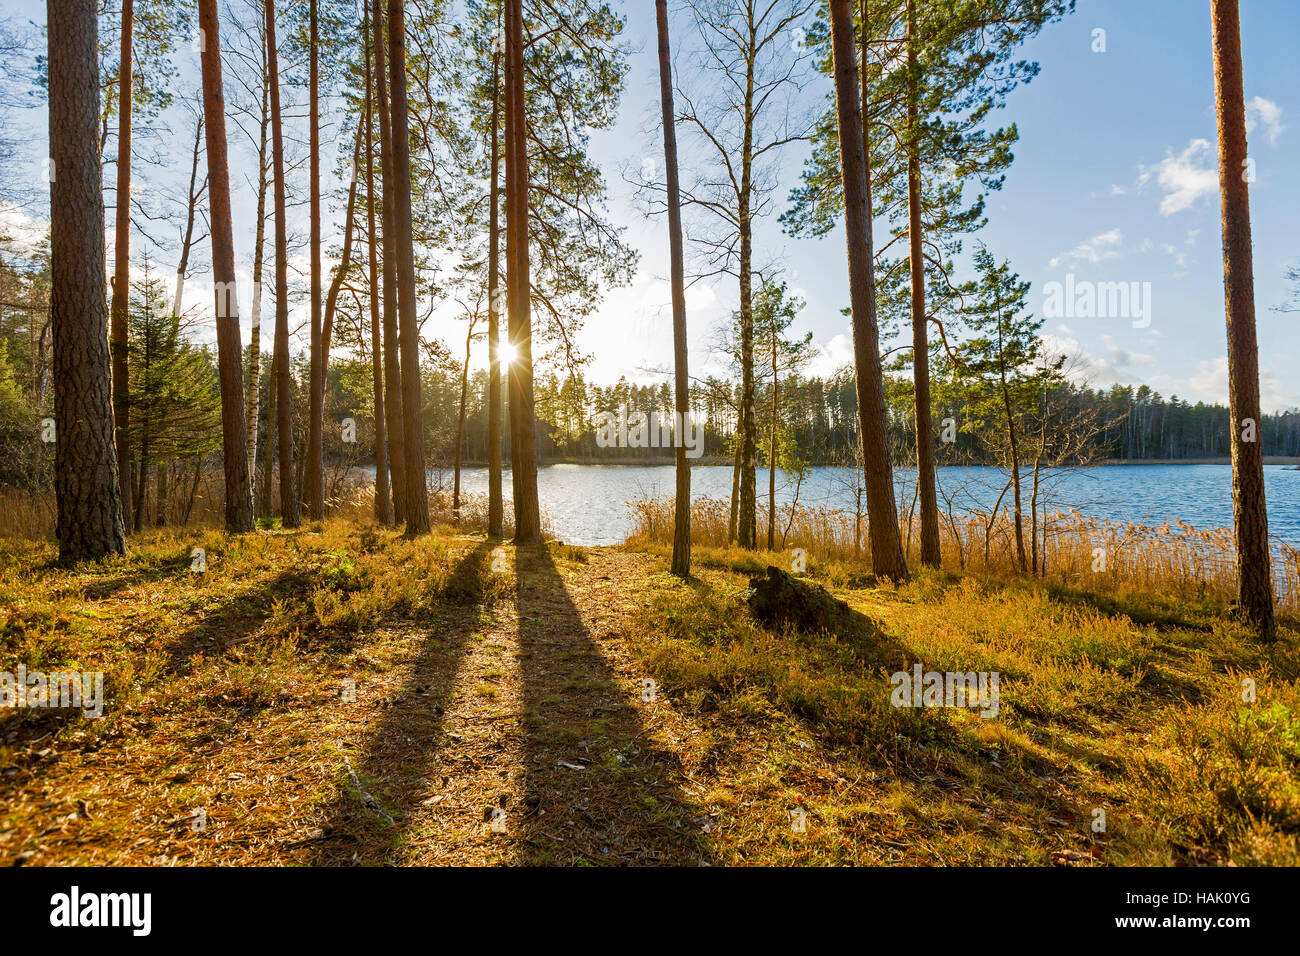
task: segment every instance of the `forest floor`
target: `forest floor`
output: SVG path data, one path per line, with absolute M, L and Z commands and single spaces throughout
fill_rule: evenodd
M 926 572 L 898 588 L 813 560 L 807 575 L 849 602 L 866 627 L 862 636 L 773 633 L 755 623 L 745 603 L 747 576 L 784 557 L 699 551 L 694 582 L 671 578 L 664 553 L 616 548 L 510 547 L 445 528 L 414 542 L 390 532 L 332 522 L 296 532 L 156 532 L 134 537 L 131 557 L 63 570 L 48 543 L 0 544 L 0 670 L 103 672 L 106 701 L 102 717 L 39 707 L 0 711 L 0 862 L 11 864 L 1038 864 L 1042 865 L 1300 863 L 1300 633 L 1289 623 L 1276 645 L 1261 648 L 1219 608 L 1133 595 L 1100 595 Z M 921 662 L 925 670 L 998 671 L 1001 680 L 998 716 L 986 720 L 973 708 L 892 707 L 890 675 Z M 193 548 L 205 549 L 206 571 L 194 572 Z

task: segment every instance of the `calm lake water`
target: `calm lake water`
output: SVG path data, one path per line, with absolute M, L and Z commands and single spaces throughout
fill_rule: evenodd
M 1231 526 L 1231 470 L 1229 465 L 1121 465 L 1052 474 L 1047 480 L 1049 511 L 1070 507 L 1103 520 L 1155 525 L 1180 520 L 1203 530 Z M 540 504 L 556 534 L 568 543 L 591 545 L 621 543 L 630 529 L 629 501 L 647 496 L 670 497 L 675 487 L 673 466 L 641 466 L 556 464 L 539 469 Z M 1265 466 L 1270 533 L 1276 542 L 1300 547 L 1300 471 L 1288 471 L 1282 466 Z M 991 507 L 1006 481 L 1005 472 L 990 467 L 939 468 L 940 508 L 945 509 L 944 495 L 951 496 L 955 512 Z M 853 510 L 853 470 L 835 467 L 815 467 L 798 490 L 800 504 Z M 720 465 L 692 468 L 692 496 L 727 497 L 730 493 L 731 467 Z M 462 486 L 469 494 L 487 494 L 487 468 L 468 468 L 462 472 Z M 896 471 L 897 495 L 901 508 L 911 501 L 914 489 L 914 469 Z M 788 503 L 796 492 L 793 480 L 777 472 L 777 505 Z M 758 474 L 760 510 L 765 507 L 768 481 L 766 470 Z M 450 492 L 452 472 L 444 471 L 436 474 Z M 505 495 L 510 497 L 511 483 L 508 469 L 505 474 Z

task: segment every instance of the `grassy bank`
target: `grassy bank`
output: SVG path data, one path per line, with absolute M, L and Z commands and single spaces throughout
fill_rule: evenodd
M 1128 593 L 1099 594 L 1023 581 L 924 573 L 899 588 L 868 585 L 836 566 L 811 566 L 809 572 L 865 618 L 866 639 L 770 632 L 754 624 L 742 604 L 747 575 L 764 567 L 762 556 L 715 548 L 699 553 L 700 583 L 664 587 L 653 615 L 631 640 L 641 661 L 687 706 L 708 717 L 720 756 L 758 747 L 772 754 L 717 794 L 721 803 L 746 807 L 756 793 L 780 793 L 824 824 L 803 848 L 808 858 L 826 862 L 997 863 L 1094 862 L 1128 864 L 1300 862 L 1300 663 L 1294 626 L 1274 648 L 1262 648 L 1209 602 L 1169 600 Z M 925 671 L 993 671 L 1001 674 L 1001 709 L 988 721 L 969 709 L 891 707 L 889 675 L 920 663 Z M 741 844 L 759 849 L 781 820 L 744 816 Z M 839 782 L 873 782 L 850 800 Z M 1254 703 L 1243 702 L 1243 687 L 1252 686 Z
M 805 634 L 760 628 L 744 604 L 747 575 L 766 566 L 767 556 L 701 547 L 693 583 L 670 578 L 663 547 L 514 549 L 447 526 L 417 541 L 351 522 L 332 521 L 295 532 L 156 532 L 135 537 L 130 558 L 59 569 L 49 543 L 0 543 L 0 669 L 102 671 L 108 694 L 102 718 L 51 709 L 0 710 L 0 860 L 11 863 L 473 863 L 1012 863 L 1065 865 L 1300 862 L 1300 657 L 1294 625 L 1269 649 L 1255 644 L 1213 598 L 1152 597 L 1118 587 L 1099 592 L 978 573 L 920 575 L 901 587 L 877 586 L 852 565 L 811 557 L 807 575 L 849 602 L 863 625 L 857 635 Z M 986 720 L 970 709 L 891 707 L 890 674 L 919 664 L 933 671 L 998 671 L 1001 680 L 998 716 Z M 206 550 L 207 572 L 192 572 L 193 548 Z
M 1038 565 L 1043 583 L 1107 594 L 1129 592 L 1174 596 L 1197 602 L 1209 601 L 1226 608 L 1236 595 L 1235 548 L 1230 529 L 1200 530 L 1180 522 L 1155 526 L 1106 522 L 1070 510 L 1040 516 Z M 803 504 L 779 508 L 775 540 L 779 551 L 786 555 L 798 547 L 820 563 L 840 563 L 848 573 L 870 571 L 868 518 L 847 511 Z M 1013 524 L 1004 511 L 991 520 L 987 514 L 945 513 L 939 517 L 942 567 L 955 572 L 1006 577 L 1020 577 Z M 651 545 L 671 544 L 674 524 L 674 502 L 669 498 L 644 498 L 630 503 L 633 522 L 630 542 Z M 691 523 L 693 545 L 723 549 L 729 546 L 730 508 L 729 499 L 701 497 L 693 501 Z M 1283 544 L 1275 554 L 1273 568 L 1278 612 L 1300 619 L 1300 550 Z M 900 525 L 910 568 L 919 566 L 919 518 L 909 523 L 905 514 Z M 1032 556 L 1029 518 L 1024 516 L 1025 551 Z M 767 541 L 766 513 L 759 518 L 759 541 Z

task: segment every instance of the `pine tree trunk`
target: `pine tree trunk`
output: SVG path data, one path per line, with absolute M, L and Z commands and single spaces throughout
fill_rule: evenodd
M 465 358 L 462 370 L 457 432 L 454 460 L 453 511 L 454 520 L 459 523 L 462 454 L 464 442 L 468 388 L 468 371 L 474 322 L 471 317 L 466 337 Z
M 204 39 L 201 55 L 209 180 L 209 209 L 212 246 L 212 267 L 216 293 L 216 319 L 219 373 L 222 404 L 226 528 L 238 534 L 253 530 L 252 498 L 248 470 L 242 365 L 233 237 L 219 30 L 216 0 L 199 0 L 199 23 Z
M 488 537 L 502 538 L 504 517 L 503 494 L 503 463 L 502 459 L 503 401 L 499 351 L 501 290 L 500 285 L 500 156 L 499 133 L 501 119 L 500 52 L 493 51 L 493 100 L 490 157 L 488 281 L 489 407 L 489 486 Z
M 175 292 L 173 302 L 173 316 L 179 318 L 182 311 L 182 298 L 189 258 L 192 246 L 199 194 L 198 177 L 200 150 L 203 139 L 203 115 L 200 110 L 196 125 L 192 156 L 191 174 L 189 184 L 187 218 L 177 269 Z
M 309 81 L 310 301 L 309 403 L 308 442 L 305 470 L 304 496 L 309 516 L 313 521 L 323 518 L 323 417 L 325 369 L 323 363 L 320 158 L 319 85 L 319 32 L 317 0 L 309 0 Z
M 278 433 L 277 424 L 278 356 L 275 350 L 273 334 L 273 354 L 270 370 L 267 398 L 267 428 L 265 437 L 266 451 L 262 461 L 257 499 L 260 503 L 259 516 L 269 519 L 273 514 L 273 475 Z
M 406 513 L 406 531 L 409 536 L 429 532 L 430 526 L 423 445 L 422 390 L 420 376 L 418 319 L 415 286 L 410 173 L 404 12 L 402 0 L 389 0 L 389 63 L 392 102 L 393 196 L 403 397 Z
M 337 309 L 337 300 L 351 265 L 361 147 L 363 127 L 358 123 L 354 147 L 352 170 L 346 207 L 344 229 L 344 240 L 339 264 L 326 296 L 321 341 L 322 382 L 327 378 L 333 330 Z
M 915 0 L 907 0 L 908 36 L 908 182 L 909 258 L 911 290 L 911 311 L 913 338 L 914 408 L 917 445 L 917 478 L 921 520 L 921 560 L 923 564 L 937 567 L 940 561 L 940 552 L 936 480 L 932 428 L 927 314 L 926 309 L 919 143 L 917 52 Z
M 900 537 L 886 427 L 887 419 L 878 344 L 871 223 L 868 213 L 870 173 L 867 161 L 869 154 L 863 113 L 860 109 L 856 57 L 849 0 L 829 0 L 844 201 L 860 437 L 867 492 L 873 573 L 898 580 L 906 576 L 906 565 Z
M 771 365 L 773 378 L 771 399 L 772 403 L 769 426 L 769 521 L 767 547 L 769 551 L 775 550 L 775 539 L 774 535 L 776 515 L 775 496 L 776 448 L 777 439 L 778 383 L 777 336 L 775 326 L 773 326 L 771 338 Z
M 406 520 L 404 425 L 400 352 L 398 329 L 398 296 L 396 272 L 396 239 L 391 122 L 391 114 L 387 90 L 387 61 L 382 0 L 372 0 L 373 45 L 376 57 L 376 91 L 380 130 L 382 197 L 383 335 L 384 339 L 385 412 L 387 417 L 388 455 L 395 522 Z
M 508 336 L 516 355 L 509 369 L 513 495 L 515 515 L 515 542 L 525 545 L 542 541 L 538 497 L 530 314 L 528 161 L 526 147 L 522 7 L 521 0 L 505 0 L 506 58 L 505 62 L 507 187 L 506 209 L 507 231 L 507 292 Z
M 738 419 L 734 454 L 729 517 L 728 546 L 736 542 L 738 531 L 740 477 L 742 448 L 739 432 L 744 427 Z
M 670 274 L 674 329 L 675 404 L 678 434 L 675 450 L 675 517 L 671 573 L 684 579 L 690 576 L 691 471 L 686 457 L 685 432 L 688 427 L 689 405 L 687 334 L 684 289 L 684 258 L 678 175 L 678 165 L 667 0 L 656 0 L 661 105 L 664 139 L 670 255 Z
M 276 268 L 276 314 L 273 358 L 273 377 L 275 384 L 276 427 L 278 448 L 281 524 L 285 528 L 297 528 L 300 524 L 299 498 L 295 491 L 290 378 L 288 311 L 288 265 L 287 210 L 283 137 L 274 0 L 264 0 L 266 23 L 268 59 L 268 80 L 271 96 L 272 141 L 274 184 Z
M 264 248 L 266 213 L 266 197 L 268 185 L 267 156 L 269 117 L 269 92 L 264 80 L 259 138 L 259 167 L 253 272 L 253 286 L 250 323 L 250 343 L 247 367 L 247 431 L 249 438 L 249 475 L 255 477 L 260 419 L 260 371 L 262 278 L 264 263 Z M 256 507 L 256 488 L 253 501 Z M 266 61 L 264 53 L 263 66 Z
M 739 245 L 740 344 L 741 375 L 741 465 L 738 510 L 738 543 L 743 549 L 754 550 L 757 546 L 756 515 L 756 434 L 752 291 L 752 224 L 751 215 L 754 76 L 754 64 L 751 57 L 747 62 L 740 188 L 738 198 Z
M 1224 275 L 1228 352 L 1234 523 L 1240 605 L 1244 615 L 1266 641 L 1276 637 L 1261 439 L 1260 393 L 1254 295 L 1247 150 L 1238 0 L 1211 0 L 1224 262 Z
M 100 112 L 96 5 L 87 0 L 50 0 L 47 8 L 49 135 L 51 166 L 51 323 L 53 328 L 56 437 L 55 483 L 60 561 L 68 562 L 126 553 L 120 485 L 118 479 L 105 295 L 104 215 L 99 157 L 95 149 Z
M 201 477 L 202 473 L 203 456 L 199 455 L 195 460 L 195 467 L 190 490 L 185 509 L 181 522 L 182 525 L 188 525 Z
M 110 311 L 110 342 L 116 449 L 119 466 L 119 484 L 124 515 L 131 515 L 133 495 L 131 480 L 133 468 L 129 435 L 129 418 L 128 314 L 130 290 L 130 217 L 133 99 L 133 0 L 123 0 L 121 12 L 118 117 L 118 143 L 114 249 L 115 261 Z
M 156 500 L 155 523 L 156 527 L 164 527 L 167 523 L 168 491 L 168 480 L 169 468 L 166 462 L 160 461 L 157 466 L 156 473 Z
M 999 383 L 1005 413 L 1011 468 L 1011 480 L 1013 492 L 1014 524 L 1018 568 L 1022 573 L 1028 570 L 1023 524 L 1022 495 L 1021 480 L 1019 472 L 1019 444 L 1007 375 L 1007 361 L 1004 350 L 1003 315 L 999 292 L 995 292 L 995 313 L 997 322 Z
M 366 90 L 364 120 L 365 125 L 368 240 L 368 256 L 371 323 L 371 342 L 375 428 L 375 445 L 374 450 L 376 477 L 375 482 L 374 517 L 380 524 L 392 526 L 394 520 L 389 479 L 387 428 L 383 381 L 383 347 L 381 333 L 381 313 L 379 299 L 379 280 L 375 201 L 375 184 L 373 154 L 373 80 L 371 56 L 373 32 L 367 30 L 365 58 Z M 367 7 L 366 16 L 368 22 L 370 13 Z
M 1041 451 L 1035 459 L 1032 476 L 1030 508 L 1031 572 L 1035 577 L 1039 575 L 1040 562 L 1038 506 L 1042 457 Z
M 147 430 L 141 440 L 140 458 L 137 473 L 138 480 L 134 494 L 133 504 L 134 508 L 133 531 L 138 534 L 143 528 L 148 469 L 150 464 L 148 432 Z
M 1013 493 L 1014 522 L 1018 567 L 1023 572 L 1028 570 L 1026 550 L 1024 538 L 1021 487 L 1021 479 L 1019 473 L 1019 455 L 1018 440 L 1010 397 L 1004 369 L 1002 373 L 1001 387 L 1004 401 L 1004 409 L 1007 420 L 1008 437 L 1011 463 L 1011 473 Z

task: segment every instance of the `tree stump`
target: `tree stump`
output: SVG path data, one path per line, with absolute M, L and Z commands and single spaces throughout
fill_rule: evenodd
M 846 602 L 834 597 L 821 586 L 803 581 L 776 567 L 768 566 L 765 576 L 750 578 L 749 585 L 752 591 L 747 603 L 756 619 L 766 627 L 774 630 L 787 625 L 806 633 L 825 631 L 842 636 L 861 635 L 872 631 L 871 622 L 865 616 L 853 611 Z

